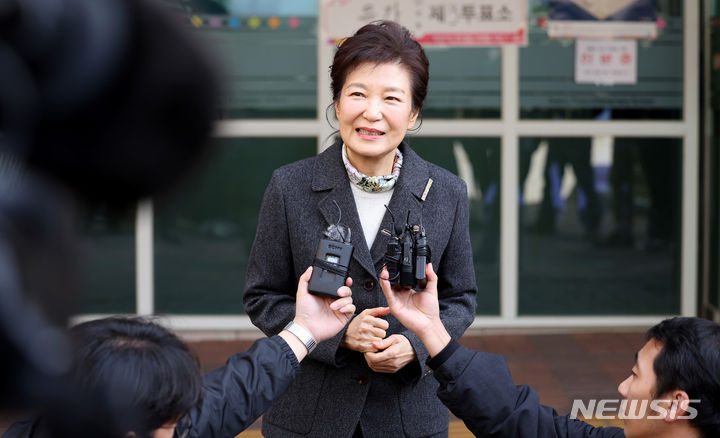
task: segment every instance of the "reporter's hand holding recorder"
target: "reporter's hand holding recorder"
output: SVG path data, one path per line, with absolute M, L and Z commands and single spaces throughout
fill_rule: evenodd
M 392 287 L 389 281 L 389 274 L 385 266 L 380 277 L 381 287 L 386 298 L 391 312 L 406 328 L 417 334 L 427 349 L 431 357 L 435 356 L 445 348 L 451 340 L 451 337 L 445 328 L 439 316 L 439 306 L 437 292 L 437 286 L 438 278 L 433 269 L 432 264 L 427 263 L 426 268 L 427 284 L 423 292 L 417 292 L 410 288 Z
M 300 361 L 308 354 L 315 344 L 327 340 L 343 329 L 356 310 L 352 300 L 350 287 L 352 283 L 352 279 L 348 277 L 344 285 L 337 290 L 338 299 L 310 294 L 308 289 L 313 267 L 309 267 L 299 279 L 296 300 L 296 310 L 294 319 L 279 335 L 286 341 Z M 312 342 L 306 337 L 311 336 Z

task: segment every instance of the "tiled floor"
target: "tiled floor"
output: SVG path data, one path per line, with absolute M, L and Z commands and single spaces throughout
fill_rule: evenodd
M 626 378 L 633 363 L 635 352 L 641 348 L 644 342 L 644 330 L 602 333 L 528 334 L 485 334 L 469 332 L 460 341 L 468 347 L 504 355 L 507 359 L 516 384 L 529 384 L 539 393 L 542 403 L 553 407 L 561 414 L 569 414 L 573 399 L 586 401 L 595 398 L 618 399 L 617 384 Z M 228 356 L 248 349 L 253 341 L 204 341 L 189 343 L 200 358 L 204 372 L 208 372 L 223 364 Z M 462 438 L 472 436 L 460 421 L 453 418 L 450 428 L 450 438 Z M 260 419 L 239 436 L 245 438 L 260 437 Z M 0 413 L 0 432 L 4 432 L 15 417 L 11 415 Z M 592 424 L 621 426 L 622 424 L 591 420 Z
M 603 333 L 528 334 L 484 334 L 469 332 L 462 338 L 461 343 L 472 348 L 504 355 L 507 359 L 516 384 L 529 384 L 539 393 L 542 403 L 553 407 L 561 414 L 569 414 L 574 398 L 585 401 L 595 398 L 618 399 L 617 384 L 627 377 L 632 366 L 635 352 L 641 348 L 644 342 L 644 330 Z M 200 357 L 205 372 L 223 364 L 226 357 L 234 352 L 247 350 L 252 341 L 207 341 L 190 343 Z M 450 429 L 450 438 L 461 438 L 473 436 L 459 420 L 453 418 Z M 260 437 L 261 419 L 239 436 L 245 438 Z M 623 426 L 617 422 L 590 420 L 595 425 Z

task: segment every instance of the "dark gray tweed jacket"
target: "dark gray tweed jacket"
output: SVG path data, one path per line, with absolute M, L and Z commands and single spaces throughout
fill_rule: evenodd
M 255 324 L 268 336 L 276 334 L 293 318 L 298 277 L 313 263 L 319 239 L 329 223 L 337 223 L 338 213 L 333 201 L 337 202 L 342 211 L 342 224 L 351 228 L 354 252 L 349 271 L 353 281 L 352 292 L 358 313 L 367 308 L 387 305 L 377 280 L 388 238 L 378 232 L 372 247 L 367 248 L 347 174 L 340 155 L 342 142 L 338 142 L 317 156 L 287 165 L 276 170 L 265 193 L 249 264 L 244 299 L 245 310 Z M 387 335 L 400 333 L 410 340 L 418 359 L 395 374 L 375 373 L 367 365 L 362 354 L 339 347 L 344 331 L 319 345 L 301 364 L 302 369 L 292 388 L 274 404 L 263 418 L 263 435 L 270 437 L 350 437 L 359 421 L 366 437 L 408 437 L 447 436 L 448 411 L 436 397 L 437 383 L 426 364 L 427 352 L 417 337 L 389 314 Z M 420 213 L 419 201 L 430 177 L 434 181 L 424 203 L 423 221 L 432 253 L 432 263 L 439 277 L 439 294 L 441 318 L 453 338 L 458 339 L 474 319 L 476 288 L 469 233 L 468 200 L 465 183 L 453 174 L 420 158 L 404 141 L 399 147 L 404 156 L 403 166 L 389 206 L 398 219 L 404 223 L 408 210 L 412 212 L 410 221 L 417 221 Z M 380 228 L 390 229 L 390 216 L 386 213 Z

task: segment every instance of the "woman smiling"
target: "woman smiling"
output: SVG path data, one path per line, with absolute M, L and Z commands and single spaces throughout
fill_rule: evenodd
M 401 25 L 386 20 L 364 26 L 339 46 L 330 69 L 334 109 L 339 123 L 340 139 L 318 156 L 287 165 L 275 171 L 265 194 L 249 263 L 244 298 L 245 309 L 255 325 L 269 335 L 280 332 L 293 315 L 295 282 L 316 257 L 317 244 L 327 226 L 338 222 L 339 206 L 343 225 L 351 228 L 355 248 L 349 267 L 354 300 L 358 313 L 338 336 L 320 343 L 302 364 L 302 372 L 290 390 L 274 404 L 263 419 L 263 435 L 270 437 L 440 437 L 448 435 L 448 412 L 436 397 L 437 382 L 428 376 L 427 351 L 418 338 L 391 315 L 377 280 L 389 238 L 380 229 L 392 229 L 392 219 L 385 206 L 404 220 L 409 211 L 410 222 L 423 224 L 432 253 L 430 259 L 438 274 L 441 317 L 452 337 L 459 338 L 474 318 L 476 287 L 469 236 L 467 187 L 460 179 L 447 171 L 420 158 L 403 139 L 416 124 L 427 92 L 429 63 L 422 48 Z

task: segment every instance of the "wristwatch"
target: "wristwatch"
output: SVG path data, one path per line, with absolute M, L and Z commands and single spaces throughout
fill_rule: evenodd
M 294 335 L 304 344 L 308 351 L 308 354 L 312 352 L 315 348 L 317 344 L 314 339 L 310 332 L 302 326 L 298 324 L 291 320 L 284 328 L 290 332 Z

